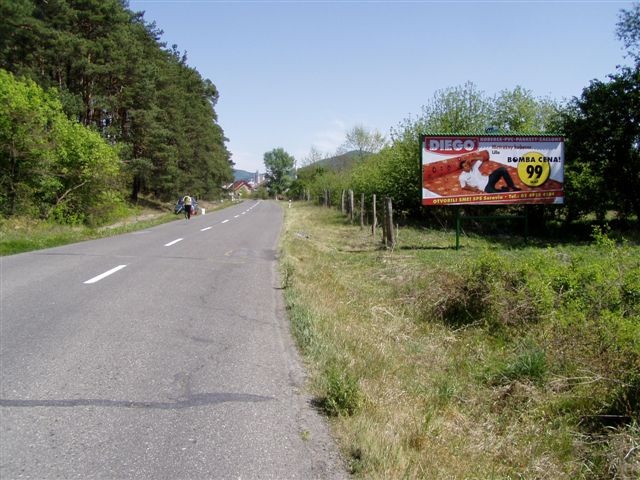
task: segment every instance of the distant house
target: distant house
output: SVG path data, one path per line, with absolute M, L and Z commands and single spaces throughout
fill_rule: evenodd
M 245 197 L 249 195 L 253 192 L 253 188 L 251 184 L 245 180 L 237 180 L 232 184 L 225 187 L 229 192 L 233 198 L 238 198 Z

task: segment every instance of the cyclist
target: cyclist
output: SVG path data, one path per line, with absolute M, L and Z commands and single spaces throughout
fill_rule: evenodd
M 190 219 L 191 215 L 192 207 L 192 199 L 189 195 L 185 195 L 183 198 L 184 212 L 185 217 L 187 220 Z

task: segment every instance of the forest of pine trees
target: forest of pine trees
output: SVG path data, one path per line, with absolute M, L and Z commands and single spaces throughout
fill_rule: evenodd
M 232 180 L 232 161 L 214 108 L 220 95 L 215 85 L 187 64 L 187 58 L 175 45 L 169 48 L 161 41 L 161 31 L 143 19 L 143 14 L 130 11 L 126 0 L 0 0 L 0 115 L 1 175 L 0 209 L 5 216 L 18 211 L 47 218 L 55 214 L 62 220 L 72 211 L 78 212 L 79 205 L 103 204 L 116 198 L 136 200 L 142 194 L 168 201 L 185 192 L 203 198 L 217 198 L 222 184 Z M 104 144 L 102 158 L 112 158 L 108 168 L 101 164 L 100 169 L 111 172 L 109 179 L 96 180 L 86 172 L 99 167 L 86 156 L 96 155 L 83 138 L 97 133 Z M 67 121 L 84 127 L 75 131 L 82 148 L 70 149 L 74 141 L 57 133 L 61 122 L 69 129 Z

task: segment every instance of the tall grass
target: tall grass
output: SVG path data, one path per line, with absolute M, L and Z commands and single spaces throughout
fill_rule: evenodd
M 638 433 L 640 360 L 640 248 L 615 244 L 603 231 L 595 232 L 592 244 L 579 246 L 539 245 L 511 247 L 480 238 L 466 238 L 463 250 L 453 251 L 454 234 L 430 229 L 401 229 L 398 246 L 393 253 L 380 248 L 379 238 L 352 226 L 335 211 L 296 203 L 287 213 L 282 260 L 286 270 L 286 299 L 294 333 L 311 371 L 310 389 L 330 416 L 335 433 L 355 475 L 365 478 L 637 478 L 640 473 L 640 458 Z
M 7 219 L 0 219 L 0 256 L 9 255 L 54 247 L 81 241 L 111 236 L 149 227 L 170 221 L 176 220 L 173 214 L 164 213 L 150 220 L 140 221 L 133 221 L 114 228 L 94 228 L 82 225 L 63 225 L 47 221 L 41 221 L 22 217 Z

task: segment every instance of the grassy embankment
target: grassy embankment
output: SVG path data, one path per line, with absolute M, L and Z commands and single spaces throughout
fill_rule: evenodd
M 349 225 L 337 211 L 296 203 L 286 214 L 281 271 L 287 306 L 294 334 L 310 371 L 309 386 L 320 407 L 330 416 L 335 435 L 354 475 L 365 478 L 555 478 L 640 478 L 640 247 L 615 245 L 606 235 L 596 234 L 591 245 L 523 245 L 520 238 L 504 241 L 465 237 L 461 251 L 453 251 L 454 233 L 423 229 L 401 229 L 398 247 L 392 252 L 381 249 L 369 231 Z
M 58 246 L 93 239 L 117 235 L 147 228 L 184 218 L 173 213 L 174 204 L 163 204 L 158 202 L 146 201 L 144 207 L 130 207 L 122 211 L 118 219 L 114 219 L 114 223 L 93 227 L 82 225 L 64 225 L 22 217 L 13 217 L 8 219 L 0 217 L 0 256 L 9 255 Z M 209 212 L 235 205 L 230 202 L 221 203 L 207 202 L 200 202 L 200 207 Z

